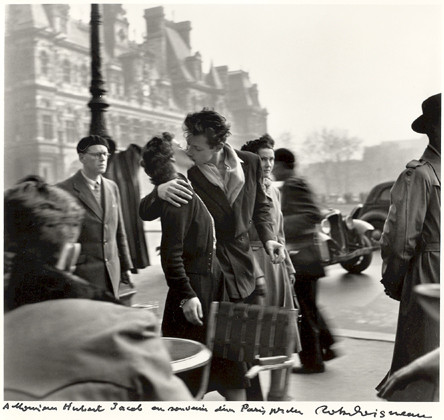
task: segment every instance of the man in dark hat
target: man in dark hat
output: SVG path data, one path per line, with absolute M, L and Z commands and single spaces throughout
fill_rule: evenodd
M 381 253 L 383 261 L 382 272 L 382 282 L 389 296 L 400 301 L 400 306 L 394 351 L 390 371 L 376 389 L 380 390 L 394 373 L 417 358 L 439 347 L 439 329 L 434 320 L 427 316 L 414 295 L 413 290 L 416 285 L 426 283 L 440 283 L 440 201 L 441 127 L 441 93 L 427 98 L 422 105 L 423 114 L 412 123 L 412 128 L 415 132 L 426 134 L 429 140 L 428 146 L 420 159 L 410 161 L 393 186 L 391 192 L 391 203 L 381 239 Z M 434 390 L 424 385 L 420 390 L 407 388 L 402 392 L 394 394 L 390 399 L 396 401 L 433 401 Z
M 97 135 L 91 135 L 80 140 L 77 146 L 79 159 L 83 166 L 78 172 L 58 185 L 76 197 L 85 209 L 85 215 L 79 240 L 81 247 L 81 252 L 77 264 L 75 274 L 112 293 L 119 298 L 119 282 L 130 283 L 130 271 L 132 267 L 122 213 L 119 189 L 115 182 L 102 176 L 106 171 L 109 155 L 109 145 L 106 139 Z
M 281 203 L 284 220 L 284 229 L 287 247 L 293 264 L 296 271 L 294 289 L 301 309 L 301 340 L 302 350 L 299 354 L 301 366 L 293 368 L 293 373 L 308 374 L 324 372 L 325 368 L 324 361 L 332 359 L 335 355 L 334 351 L 330 348 L 334 342 L 333 338 L 316 304 L 317 286 L 317 280 L 325 275 L 318 251 L 314 241 L 316 226 L 322 219 L 320 211 L 315 202 L 314 194 L 304 179 L 297 175 L 295 155 L 288 149 L 282 148 L 275 151 L 275 165 L 272 173 L 277 181 L 283 182 L 281 189 Z

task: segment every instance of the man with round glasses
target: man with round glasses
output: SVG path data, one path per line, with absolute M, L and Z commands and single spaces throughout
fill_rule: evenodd
M 73 195 L 85 209 L 85 213 L 80 236 L 78 241 L 81 245 L 81 252 L 76 267 L 75 274 L 112 293 L 118 298 L 120 281 L 130 283 L 130 270 L 132 266 L 122 214 L 119 190 L 115 182 L 102 176 L 106 172 L 109 155 L 109 145 L 106 139 L 97 135 L 91 135 L 80 140 L 77 146 L 77 151 L 82 167 L 79 172 L 57 185 Z

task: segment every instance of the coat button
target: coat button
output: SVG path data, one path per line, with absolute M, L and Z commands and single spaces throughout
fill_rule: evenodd
M 106 258 L 103 260 L 107 263 L 109 260 Z

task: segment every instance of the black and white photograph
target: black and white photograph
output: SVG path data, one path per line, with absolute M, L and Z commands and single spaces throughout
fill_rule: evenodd
M 5 419 L 176 418 L 200 418 L 397 419 L 438 419 L 441 407 L 440 384 L 441 97 L 443 77 L 444 2 L 436 1 L 223 1 L 149 2 L 2 2 L 3 118 L 3 376 L 1 417 Z

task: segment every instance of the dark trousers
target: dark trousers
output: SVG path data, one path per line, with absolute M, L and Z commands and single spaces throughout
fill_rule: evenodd
M 307 367 L 315 367 L 323 364 L 323 350 L 328 348 L 335 342 L 322 315 L 318 309 L 316 304 L 317 288 L 317 279 L 309 274 L 297 272 L 294 288 L 299 303 L 301 314 L 301 329 L 300 333 L 302 349 L 299 355 L 302 364 Z

